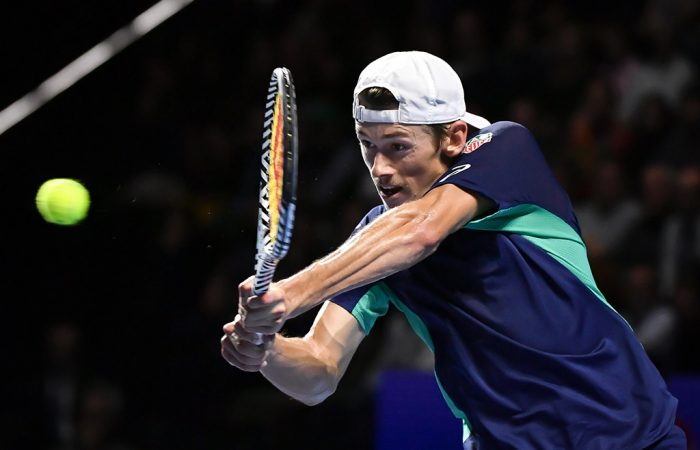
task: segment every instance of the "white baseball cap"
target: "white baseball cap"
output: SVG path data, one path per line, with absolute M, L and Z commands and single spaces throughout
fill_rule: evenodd
M 359 122 L 366 123 L 438 124 L 461 120 L 477 128 L 482 128 L 491 124 L 487 119 L 467 112 L 461 80 L 457 74 L 447 62 L 429 53 L 416 51 L 390 53 L 370 63 L 361 73 L 354 91 L 353 118 Z M 390 91 L 399 103 L 399 110 L 370 110 L 359 104 L 358 95 L 364 90 L 371 87 L 381 87 Z

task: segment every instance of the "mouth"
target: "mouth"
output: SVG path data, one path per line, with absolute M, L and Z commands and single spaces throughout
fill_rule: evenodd
M 384 186 L 378 185 L 377 188 L 380 193 L 381 196 L 386 199 L 390 198 L 398 194 L 402 189 L 401 187 L 397 186 Z

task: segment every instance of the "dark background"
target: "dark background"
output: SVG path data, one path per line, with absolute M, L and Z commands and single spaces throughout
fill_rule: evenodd
M 370 448 L 373 428 L 373 375 L 388 367 L 426 369 L 425 362 L 386 356 L 396 339 L 391 315 L 367 338 L 336 395 L 320 406 L 308 409 L 277 392 L 257 375 L 234 371 L 219 356 L 220 327 L 236 313 L 236 285 L 253 271 L 258 161 L 265 89 L 274 66 L 288 66 L 294 74 L 298 99 L 301 146 L 298 216 L 291 252 L 278 269 L 280 277 L 292 273 L 341 244 L 367 209 L 378 202 L 357 150 L 350 110 L 352 89 L 363 66 L 389 51 L 416 49 L 433 52 L 450 62 L 464 79 L 468 109 L 493 121 L 514 120 L 529 127 L 578 210 L 597 282 L 610 302 L 639 330 L 654 331 L 639 337 L 665 377 L 699 371 L 698 239 L 700 95 L 696 74 L 700 58 L 700 6 L 694 1 L 549 2 L 363 1 L 201 0 L 193 3 L 0 137 L 0 187 L 4 193 L 0 316 L 3 362 L 0 449 Z M 97 2 L 67 0 L 7 2 L 0 7 L 0 109 L 10 104 L 156 2 L 143 1 Z M 79 178 L 89 189 L 93 200 L 88 219 L 73 228 L 44 223 L 33 201 L 41 182 L 57 177 Z M 314 319 L 312 312 L 287 324 L 286 333 L 302 335 Z M 399 335 L 398 342 L 413 343 L 412 337 Z

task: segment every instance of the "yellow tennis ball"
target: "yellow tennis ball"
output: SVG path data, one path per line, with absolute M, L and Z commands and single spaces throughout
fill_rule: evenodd
M 60 225 L 75 225 L 86 217 L 90 203 L 90 198 L 88 190 L 79 182 L 72 179 L 57 178 L 46 181 L 42 184 L 37 193 L 36 200 L 37 208 L 41 215 L 47 222 Z

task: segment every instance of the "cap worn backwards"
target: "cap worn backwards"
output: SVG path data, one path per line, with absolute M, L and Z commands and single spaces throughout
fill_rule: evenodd
M 467 112 L 462 84 L 458 75 L 447 62 L 431 54 L 417 51 L 390 53 L 370 63 L 361 73 L 354 91 L 353 117 L 359 122 L 366 123 L 439 124 L 462 120 L 477 128 L 483 128 L 491 124 L 484 118 Z M 359 104 L 358 95 L 364 90 L 371 87 L 380 87 L 389 90 L 400 104 L 398 110 L 371 110 Z

